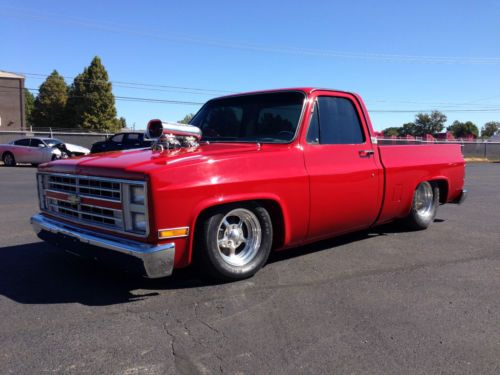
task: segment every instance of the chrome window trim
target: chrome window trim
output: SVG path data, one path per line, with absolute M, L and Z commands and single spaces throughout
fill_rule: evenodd
M 319 115 L 319 107 L 318 98 L 322 97 L 333 98 L 342 98 L 347 100 L 354 104 L 357 103 L 363 113 L 363 108 L 360 103 L 354 100 L 342 96 L 328 95 L 323 95 L 319 94 L 321 95 L 316 95 L 313 99 L 309 120 L 306 131 L 306 144 L 316 146 L 334 146 L 357 145 L 371 145 L 367 143 L 367 138 L 365 135 L 365 127 L 355 107 L 355 111 L 362 131 L 363 138 L 364 138 L 362 143 L 321 143 L 319 139 L 318 142 L 307 142 L 307 134 L 310 128 L 313 114 L 316 107 Z M 352 93 L 339 91 L 327 90 L 314 90 L 310 92 L 317 91 L 329 91 L 334 93 L 349 94 L 355 97 Z M 319 118 L 319 131 L 321 128 L 321 121 Z M 367 131 L 369 137 L 371 132 Z

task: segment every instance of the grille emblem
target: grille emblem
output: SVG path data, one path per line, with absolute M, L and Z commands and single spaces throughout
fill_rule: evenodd
M 76 205 L 80 203 L 81 199 L 78 195 L 68 195 L 68 202 L 72 204 L 72 205 Z

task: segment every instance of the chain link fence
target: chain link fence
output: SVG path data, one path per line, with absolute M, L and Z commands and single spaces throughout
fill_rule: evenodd
M 0 144 L 6 143 L 19 138 L 29 136 L 36 137 L 57 138 L 64 142 L 75 144 L 85 147 L 90 148 L 93 143 L 104 140 L 113 133 L 82 132 L 78 129 L 71 128 L 70 130 L 57 128 L 57 132 L 50 128 L 33 128 L 29 131 L 0 131 Z M 463 154 L 465 158 L 478 159 L 483 159 L 491 161 L 500 161 L 500 142 L 478 142 L 456 141 L 426 141 L 421 139 L 383 138 L 378 138 L 378 144 L 390 144 L 394 145 L 401 144 L 414 144 L 441 143 L 448 144 L 453 143 L 462 145 Z

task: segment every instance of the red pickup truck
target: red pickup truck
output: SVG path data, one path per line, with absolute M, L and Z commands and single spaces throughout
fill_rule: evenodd
M 39 237 L 70 252 L 117 263 L 139 270 L 149 278 L 170 276 L 174 269 L 189 266 L 195 258 L 213 276 L 227 280 L 243 279 L 252 276 L 264 265 L 271 251 L 289 248 L 396 220 L 403 220 L 411 229 L 424 229 L 432 223 L 440 203 L 460 203 L 465 199 L 464 180 L 464 160 L 458 144 L 379 145 L 375 137 L 366 108 L 358 95 L 343 91 L 309 88 L 297 88 L 232 95 L 211 100 L 202 107 L 184 133 L 175 131 L 181 126 L 164 129 L 159 121 L 152 121 L 147 129 L 160 137 L 152 148 L 104 153 L 51 162 L 40 166 L 37 177 L 41 213 L 32 217 L 31 222 Z

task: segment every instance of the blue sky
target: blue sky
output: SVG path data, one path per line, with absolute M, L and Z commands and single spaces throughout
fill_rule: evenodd
M 365 99 L 376 130 L 412 121 L 419 110 L 440 109 L 448 115 L 448 124 L 455 120 L 473 120 L 480 128 L 486 121 L 500 121 L 500 1 L 355 1 L 209 1 L 49 1 L 0 1 L 0 37 L 2 41 L 0 70 L 45 75 L 56 69 L 64 76 L 73 77 L 82 71 L 95 55 L 100 56 L 113 82 L 129 82 L 219 91 L 185 90 L 154 86 L 147 89 L 115 84 L 114 93 L 118 96 L 201 102 L 229 91 L 236 92 L 285 87 L 318 86 L 359 92 Z M 196 111 L 200 106 L 116 100 L 118 113 L 138 128 L 143 128 L 149 119 L 179 120 L 187 113 Z M 37 88 L 42 82 L 41 76 L 27 75 L 26 87 Z

